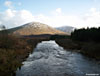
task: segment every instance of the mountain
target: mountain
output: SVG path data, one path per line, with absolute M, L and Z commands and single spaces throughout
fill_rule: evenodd
M 56 29 L 64 32 L 71 33 L 75 28 L 71 26 L 63 26 L 61 27 L 57 27 Z
M 30 22 L 32 23 L 28 23 L 26 24 L 15 28 L 9 29 L 11 33 L 18 35 L 35 35 L 48 34 L 66 34 L 66 33 L 53 28 L 45 24 L 37 22 Z

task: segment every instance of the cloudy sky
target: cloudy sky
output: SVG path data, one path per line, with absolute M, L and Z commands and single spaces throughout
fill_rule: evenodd
M 22 25 L 29 22 L 35 21 L 47 24 L 53 27 L 57 27 L 65 25 L 73 26 L 78 28 L 85 27 L 99 27 L 100 25 L 100 0 L 0 0 L 0 24 L 6 25 L 7 28 L 10 28 Z

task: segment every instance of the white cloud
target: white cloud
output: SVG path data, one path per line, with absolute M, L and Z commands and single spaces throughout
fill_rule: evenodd
M 95 8 L 91 8 L 89 13 L 88 13 L 84 16 L 86 24 L 90 27 L 96 27 L 100 26 L 100 9 L 99 11 Z
M 64 25 L 68 25 L 80 28 L 83 27 L 88 27 L 86 26 L 91 27 L 95 27 L 93 26 L 97 27 L 100 26 L 100 11 L 95 8 L 91 8 L 87 13 L 81 16 L 71 15 L 62 14 L 62 12 L 60 9 L 59 13 L 61 14 L 54 14 L 50 16 L 49 16 L 42 14 L 33 15 L 30 11 L 26 10 L 22 10 L 18 11 L 16 10 L 8 9 L 5 11 L 0 13 L 0 23 L 1 23 L 7 26 L 8 27 L 13 27 L 22 25 L 29 22 L 36 21 L 47 24 L 53 27 L 58 27 Z M 56 8 L 55 13 L 56 13 L 58 12 Z
M 62 13 L 62 12 L 61 8 L 57 8 L 56 11 L 58 13 Z
M 54 27 L 58 27 L 64 25 L 68 25 L 80 28 L 83 27 L 99 27 L 100 25 L 100 10 L 99 10 L 95 8 L 90 8 L 89 12 L 88 10 L 87 13 L 81 16 L 79 14 L 78 16 L 74 15 L 67 15 L 62 13 L 61 8 L 57 8 L 55 11 L 55 13 L 51 16 L 46 16 L 44 15 L 38 16 L 38 21 L 40 21 L 40 22 L 48 24 Z M 36 17 L 35 19 L 37 20 Z M 61 14 L 58 14 L 59 13 Z
M 30 22 L 34 20 L 34 16 L 31 14 L 32 13 L 26 10 L 24 10 L 18 11 L 9 9 L 1 13 L 0 14 L 0 20 L 2 23 L 3 24 L 7 26 L 8 27 L 12 27 L 19 26 L 26 23 Z
M 6 5 L 8 8 L 12 8 L 12 2 L 10 1 L 5 1 L 4 5 L 5 3 L 5 7 Z
M 97 9 L 95 8 L 90 8 L 90 12 L 96 12 Z
M 61 8 L 57 8 L 50 13 L 53 15 L 62 15 L 63 13 L 62 14 L 62 9 Z

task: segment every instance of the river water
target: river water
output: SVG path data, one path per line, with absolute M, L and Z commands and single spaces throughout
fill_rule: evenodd
M 99 76 L 100 74 L 100 65 L 97 61 L 87 58 L 84 56 L 80 54 L 75 52 L 71 52 L 67 50 L 65 50 L 61 47 L 54 41 L 44 41 L 40 43 L 39 43 L 34 50 L 35 51 L 31 54 L 29 56 L 26 61 L 23 62 L 23 66 L 19 69 L 17 70 L 16 75 L 17 76 Z

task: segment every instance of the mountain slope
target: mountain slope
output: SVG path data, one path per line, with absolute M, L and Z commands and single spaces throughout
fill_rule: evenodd
M 75 28 L 71 26 L 63 26 L 61 27 L 57 27 L 56 29 L 64 32 L 71 33 Z
M 45 24 L 37 22 L 30 22 L 32 23 L 28 23 L 22 26 L 15 28 L 10 29 L 10 32 L 14 33 L 12 34 L 23 35 L 34 35 L 47 34 L 66 34 L 64 32 L 60 31 L 49 26 Z

